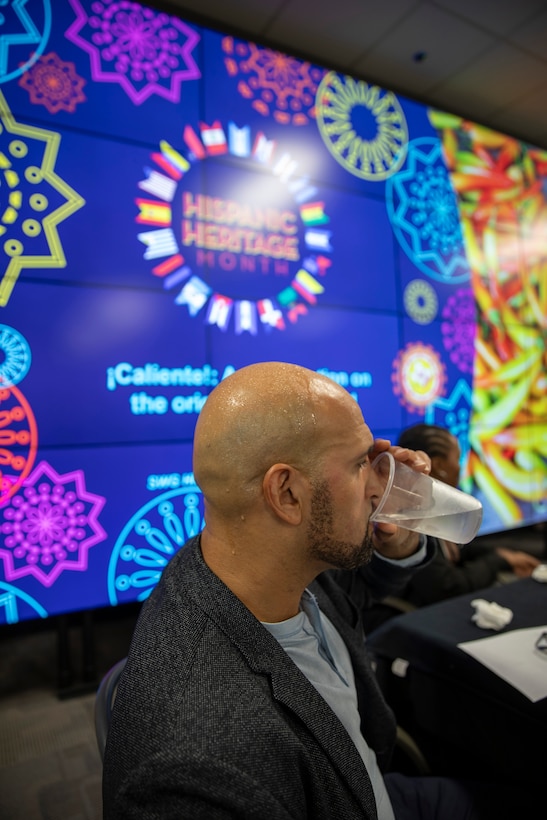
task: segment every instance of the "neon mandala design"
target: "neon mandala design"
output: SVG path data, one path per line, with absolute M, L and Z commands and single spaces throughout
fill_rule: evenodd
M 452 362 L 464 373 L 474 373 L 475 339 L 477 326 L 476 321 L 476 307 L 472 289 L 459 289 L 449 297 L 442 311 L 442 316 L 444 320 L 441 325 L 444 346 L 447 351 Z
M 160 143 L 160 151 L 151 155 L 157 169 L 146 169 L 146 178 L 138 183 L 139 188 L 156 198 L 135 200 L 140 212 L 135 220 L 154 229 L 138 234 L 138 238 L 146 247 L 144 259 L 157 261 L 152 271 L 153 275 L 163 281 L 165 289 L 176 289 L 175 305 L 187 305 L 190 316 L 194 317 L 205 308 L 205 322 L 226 331 L 233 317 L 236 335 L 246 332 L 256 335 L 260 326 L 266 331 L 283 330 L 308 312 L 325 290 L 320 280 L 331 266 L 331 232 L 327 227 L 330 220 L 324 209 L 325 203 L 317 199 L 318 191 L 307 179 L 296 175 L 298 163 L 286 153 L 276 154 L 276 143 L 268 140 L 261 131 L 253 135 L 249 126 L 238 127 L 231 121 L 226 132 L 219 120 L 209 125 L 200 122 L 199 135 L 188 125 L 184 130 L 185 152 L 177 150 L 165 141 Z M 184 189 L 178 185 L 195 163 L 220 154 L 229 154 L 247 169 L 253 164 L 272 172 L 272 178 L 285 187 L 295 202 L 306 252 L 306 258 L 293 260 L 294 276 L 287 287 L 282 288 L 275 296 L 256 299 L 240 298 L 217 292 L 203 279 L 195 274 L 182 252 L 188 253 L 183 244 L 179 244 L 173 225 L 180 222 L 173 218 L 172 202 L 177 194 L 184 195 Z M 196 244 L 204 254 L 212 249 L 209 245 L 200 245 Z M 245 255 L 244 243 L 242 239 L 237 254 Z M 254 257 L 262 258 L 257 250 Z
M 30 608 L 31 612 L 31 617 L 39 617 L 44 618 L 48 617 L 48 613 L 40 603 L 26 593 L 11 585 L 0 581 L 0 624 L 11 624 L 19 622 L 20 618 L 20 610 L 22 606 Z
M 252 43 L 237 41 L 228 36 L 222 39 L 222 48 L 226 56 L 224 61 L 228 74 L 232 77 L 242 76 L 237 85 L 240 95 L 251 102 L 252 108 L 263 116 L 272 116 L 280 124 L 298 126 L 307 124 L 311 118 L 315 118 L 315 94 L 325 71 L 319 68 L 278 51 L 259 47 Z
M 0 384 L 11 385 L 17 384 L 24 379 L 30 367 L 32 357 L 29 345 L 25 338 L 16 330 L 5 325 L 0 324 L 0 349 L 4 355 L 4 359 L 0 364 Z
M 429 405 L 444 393 L 447 379 L 445 369 L 438 354 L 431 346 L 419 342 L 409 344 L 399 352 L 393 364 L 392 380 L 394 393 L 399 396 L 400 403 L 411 411 L 423 414 Z
M 77 18 L 65 33 L 67 38 L 90 55 L 91 75 L 95 82 L 119 83 L 134 104 L 139 105 L 155 94 L 171 102 L 178 103 L 181 97 L 181 84 L 185 81 L 199 79 L 201 75 L 192 53 L 200 38 L 194 30 L 176 17 L 154 11 L 130 0 L 95 0 L 84 4 L 91 8 L 88 14 L 80 0 L 69 0 Z
M 435 138 L 421 138 L 409 142 L 407 167 L 386 182 L 386 202 L 388 214 L 395 234 L 402 248 L 413 263 L 426 275 L 438 281 L 454 284 L 468 280 L 470 273 L 465 253 L 456 197 L 443 159 L 441 141 Z
M 63 110 L 73 114 L 77 104 L 86 100 L 85 95 L 81 92 L 86 81 L 76 74 L 74 64 L 70 62 L 65 62 L 52 52 L 41 57 L 19 80 L 19 85 L 28 91 L 31 103 L 44 105 L 51 115 Z
M 34 416 L 29 404 L 19 389 L 13 384 L 0 386 L 0 454 L 2 468 L 0 472 L 0 507 L 4 506 L 8 501 L 22 486 L 34 464 L 38 446 L 38 439 L 37 428 Z
M 3 277 L 0 283 L 0 306 L 6 305 L 20 273 L 24 269 L 62 268 L 67 264 L 57 229 L 58 225 L 83 206 L 84 201 L 54 170 L 61 139 L 58 133 L 16 122 L 4 97 L 0 91 L 0 191 L 6 206 L 0 217 L 0 236 Z
M 11 505 L 3 508 L 0 530 L 5 536 L 0 555 L 4 563 L 5 575 L 8 582 L 31 574 L 46 587 L 50 587 L 64 570 L 86 572 L 88 564 L 88 549 L 106 538 L 106 533 L 98 521 L 98 516 L 105 503 L 105 498 L 87 491 L 83 471 L 79 469 L 60 476 L 47 462 L 41 461 L 24 483 L 22 492 L 12 498 Z
M 7 82 L 21 75 L 32 66 L 42 53 L 48 41 L 51 30 L 51 9 L 50 0 L 37 0 L 31 4 L 24 0 L 1 0 L 0 5 L 0 83 Z M 27 56 L 29 51 L 29 45 L 32 49 L 32 53 L 29 59 L 21 64 L 21 60 Z M 29 10 L 28 6 L 32 6 L 32 16 Z
M 438 308 L 438 301 L 436 293 L 432 286 L 427 281 L 416 279 L 410 282 L 405 288 L 403 296 L 404 305 L 408 315 L 418 324 L 427 325 L 433 321 L 437 314 Z
M 108 590 L 111 606 L 136 600 L 143 601 L 148 597 L 158 582 L 163 570 L 172 556 L 192 537 L 198 534 L 203 526 L 203 502 L 201 492 L 197 486 L 190 485 L 161 494 L 146 504 L 133 515 L 121 532 L 113 548 L 108 567 Z
M 408 132 L 406 120 L 401 106 L 393 93 L 351 77 L 329 72 L 321 81 L 316 97 L 316 118 L 320 134 L 330 153 L 343 168 L 355 176 L 372 181 L 384 180 L 396 172 L 403 164 L 407 152 Z
M 460 446 L 460 464 L 463 472 L 466 466 L 470 448 L 469 441 L 469 429 L 472 401 L 472 392 L 470 384 L 462 377 L 457 382 L 451 394 L 447 398 L 439 397 L 429 404 L 425 411 L 424 420 L 425 424 L 434 424 L 445 427 L 458 439 Z

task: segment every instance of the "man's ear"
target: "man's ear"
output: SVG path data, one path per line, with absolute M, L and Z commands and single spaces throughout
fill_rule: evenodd
M 263 480 L 264 499 L 274 514 L 287 523 L 298 526 L 302 521 L 304 513 L 304 505 L 307 483 L 301 472 L 288 464 L 278 463 L 271 466 L 266 473 Z

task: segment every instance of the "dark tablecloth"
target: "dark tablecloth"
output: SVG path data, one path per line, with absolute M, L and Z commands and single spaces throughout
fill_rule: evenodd
M 433 770 L 437 773 L 522 782 L 544 780 L 547 774 L 547 697 L 534 703 L 512 686 L 459 648 L 456 644 L 517 629 L 547 624 L 547 586 L 529 578 L 505 585 L 478 591 L 393 618 L 368 636 L 368 644 L 377 661 L 377 674 L 387 699 L 394 709 L 400 724 L 412 733 L 423 749 Z M 497 602 L 513 611 L 512 623 L 499 632 L 479 628 L 471 619 L 474 612 L 470 602 L 478 597 Z M 397 657 L 409 663 L 403 677 L 404 665 L 392 663 Z M 544 673 L 547 679 L 547 659 Z

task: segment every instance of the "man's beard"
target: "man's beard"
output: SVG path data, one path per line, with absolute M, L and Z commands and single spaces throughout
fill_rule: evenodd
M 311 519 L 308 529 L 308 547 L 311 556 L 339 569 L 353 570 L 370 561 L 373 553 L 372 535 L 368 531 L 368 526 L 363 541 L 357 544 L 335 539 L 332 534 L 334 515 L 334 509 L 331 492 L 326 481 L 314 483 L 311 504 Z

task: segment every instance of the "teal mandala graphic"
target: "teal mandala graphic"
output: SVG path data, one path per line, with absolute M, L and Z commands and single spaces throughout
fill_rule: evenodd
M 28 3 L 24 0 L 1 0 L 0 5 L 0 85 L 20 76 L 32 66 L 42 54 L 50 36 L 51 28 L 51 7 L 50 0 L 34 0 Z
M 21 334 L 14 329 L 8 326 L 0 324 L 0 383 L 17 384 L 25 377 L 30 367 L 31 361 L 31 353 L 29 345 Z
M 450 284 L 460 283 L 469 279 L 470 273 L 465 253 L 456 197 L 443 159 L 441 142 L 435 138 L 421 138 L 409 142 L 407 160 L 404 168 L 386 181 L 386 202 L 388 214 L 396 237 L 403 250 L 416 267 L 432 279 Z
M 18 622 L 23 617 L 37 617 L 46 618 L 48 614 L 44 607 L 33 598 L 21 590 L 10 584 L 0 581 L 0 624 L 13 624 Z M 29 613 L 20 611 L 30 609 Z
M 201 531 L 203 520 L 203 505 L 201 493 L 197 486 L 192 485 L 163 493 L 145 505 L 134 514 L 122 531 L 115 544 L 110 558 L 108 570 L 108 592 L 111 605 L 145 600 L 156 585 L 166 564 L 188 539 Z

